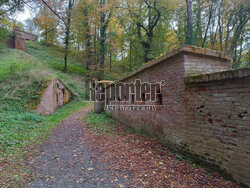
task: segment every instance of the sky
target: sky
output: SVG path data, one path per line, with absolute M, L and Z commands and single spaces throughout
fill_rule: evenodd
M 24 10 L 22 11 L 18 11 L 15 16 L 15 19 L 20 22 L 24 24 L 25 24 L 25 20 L 30 19 L 32 19 L 35 15 L 34 11 L 35 9 L 30 8 L 32 7 L 24 6 Z M 32 12 L 33 10 L 33 14 Z
M 16 16 L 16 20 L 20 22 L 24 23 L 25 20 L 31 18 L 31 16 L 32 16 L 30 11 L 29 8 L 25 7 L 24 10 L 25 11 L 19 12 L 18 13 Z

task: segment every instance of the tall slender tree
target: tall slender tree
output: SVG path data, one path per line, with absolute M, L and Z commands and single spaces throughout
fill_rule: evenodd
M 85 36 L 86 50 L 86 70 L 89 70 L 89 67 L 91 63 L 92 54 L 91 49 L 91 37 L 90 32 L 89 19 L 89 15 L 88 11 L 89 7 L 86 2 L 85 0 L 84 2 L 84 8 L 83 12 L 84 18 Z
M 143 48 L 143 61 L 146 63 L 153 59 L 150 57 L 153 40 L 155 29 L 157 26 L 162 15 L 160 9 L 158 0 L 152 0 L 154 1 L 147 0 L 143 0 L 143 3 L 141 2 L 140 1 L 136 13 L 133 9 L 133 5 L 131 5 L 131 2 L 127 0 L 127 6 L 131 15 L 132 16 L 134 21 L 137 28 L 137 36 Z M 143 33 L 145 33 L 144 37 Z M 146 22 L 144 21 L 147 20 Z
M 69 0 L 68 6 L 67 17 L 67 21 L 65 27 L 66 25 L 65 36 L 65 43 L 64 41 L 65 46 L 64 59 L 64 72 L 67 72 L 67 65 L 68 57 L 69 47 L 70 31 L 71 21 L 72 11 L 74 4 L 74 0 Z
M 194 43 L 193 28 L 193 15 L 192 4 L 192 0 L 186 0 L 187 8 L 187 44 L 193 45 Z
M 101 7 L 100 16 L 100 65 L 99 80 L 102 80 L 104 77 L 104 72 L 105 58 L 107 50 L 106 44 L 107 38 L 107 30 L 110 19 L 112 15 L 112 11 L 106 12 L 106 6 L 105 8 L 106 2 L 105 0 L 100 0 L 100 9 Z

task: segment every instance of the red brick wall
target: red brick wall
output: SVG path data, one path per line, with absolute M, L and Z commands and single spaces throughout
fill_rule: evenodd
M 195 71 L 199 73 L 210 73 L 218 70 L 227 70 L 228 64 L 228 60 L 221 58 L 186 52 L 182 51 L 168 58 L 121 81 L 127 83 L 133 82 L 137 79 L 141 79 L 144 82 L 158 82 L 162 80 L 166 80 L 166 84 L 162 89 L 162 95 L 163 105 L 155 111 L 110 111 L 115 117 L 135 128 L 141 129 L 158 138 L 164 143 L 177 150 L 183 151 L 194 156 L 202 161 L 216 166 L 232 175 L 235 180 L 250 185 L 250 168 L 248 168 L 250 163 L 250 68 L 247 73 L 241 76 L 236 73 L 238 71 L 228 71 L 226 78 L 225 73 L 204 76 L 190 77 L 190 79 L 185 78 L 185 75 L 195 75 Z
M 15 38 L 14 43 L 15 41 L 15 49 L 16 49 L 20 50 L 25 51 L 25 39 L 19 38 Z
M 186 53 L 184 57 L 185 57 L 185 65 L 184 63 L 185 69 L 185 76 L 190 76 L 194 75 L 211 73 L 215 72 L 224 71 L 228 70 L 229 61 L 226 59 L 217 58 L 212 56 L 198 55 L 199 54 L 190 53 Z
M 217 165 L 222 169 L 224 169 L 236 179 L 250 185 L 250 170 L 249 166 L 250 162 L 250 85 L 250 76 L 239 78 L 213 81 L 201 83 L 195 83 L 187 84 L 185 89 L 182 94 L 182 102 L 185 112 L 180 122 L 180 123 L 184 124 L 183 136 L 180 145 L 189 152 L 197 154 L 200 159 L 209 163 Z
M 25 42 L 26 40 L 35 41 L 37 40 L 37 36 L 30 33 L 25 32 L 20 30 L 20 28 L 19 27 L 15 27 L 14 30 L 14 44 L 15 49 L 19 49 L 20 50 L 25 51 Z

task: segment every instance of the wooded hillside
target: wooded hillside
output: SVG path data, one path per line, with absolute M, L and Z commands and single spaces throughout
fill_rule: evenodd
M 64 71 L 67 72 L 67 65 L 68 53 L 72 54 L 78 58 L 88 72 L 88 75 L 102 79 L 107 72 L 107 78 L 116 78 L 133 70 L 154 59 L 162 54 L 180 46 L 183 44 L 192 44 L 198 46 L 216 50 L 226 52 L 232 56 L 231 68 L 237 68 L 250 65 L 249 56 L 249 12 L 250 2 L 246 0 L 154 0 L 81 0 L 37 0 L 33 1 L 29 0 L 5 0 L 0 2 L 0 26 L 1 36 L 4 35 L 6 29 L 11 31 L 14 25 L 18 25 L 27 31 L 35 34 L 39 34 L 39 40 L 50 47 L 52 45 L 63 46 L 65 55 L 64 60 Z M 18 10 L 28 9 L 32 12 L 33 16 L 24 23 L 18 23 L 13 15 L 18 15 Z

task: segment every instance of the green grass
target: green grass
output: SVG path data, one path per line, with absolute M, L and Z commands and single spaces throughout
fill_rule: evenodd
M 28 70 L 35 68 L 35 67 L 41 70 L 43 69 L 42 66 L 42 65 L 37 59 L 30 55 L 26 53 L 19 50 L 11 49 L 7 48 L 3 46 L 0 46 L 0 81 L 1 81 L 14 72 L 21 72 L 25 70 L 27 71 Z
M 80 64 L 71 58 L 69 60 L 71 73 L 63 73 L 58 70 L 59 63 L 63 65 L 63 53 L 57 48 L 48 48 L 37 43 L 27 43 L 27 53 L 18 50 L 10 49 L 3 45 L 0 45 L 0 129 L 0 157 L 10 157 L 20 153 L 27 144 L 35 141 L 40 136 L 47 132 L 43 129 L 48 129 L 53 126 L 68 115 L 77 108 L 78 109 L 84 104 L 84 100 L 86 96 L 84 88 L 84 83 L 85 79 L 83 75 L 84 69 L 80 69 Z M 41 116 L 32 110 L 34 110 L 40 98 L 39 91 L 44 90 L 48 81 L 52 80 L 55 76 L 62 80 L 73 93 L 75 102 L 72 102 L 64 107 L 58 109 L 56 113 L 50 116 Z
M 26 52 L 37 59 L 44 66 L 48 67 L 49 70 L 52 70 L 56 77 L 62 80 L 65 85 L 73 92 L 77 99 L 84 99 L 86 98 L 85 87 L 85 78 L 86 70 L 85 70 L 83 65 L 73 58 L 69 57 L 68 60 L 68 68 L 67 73 L 63 73 L 62 71 L 64 67 L 64 55 L 61 48 L 55 47 L 47 47 L 38 43 L 31 42 L 27 42 L 26 45 Z
M 86 96 L 84 82 L 85 84 L 85 79 L 84 74 L 85 70 L 81 64 L 72 58 L 69 57 L 69 65 L 68 63 L 69 72 L 63 74 L 60 67 L 63 67 L 63 54 L 59 48 L 53 47 L 49 47 L 49 48 L 38 43 L 27 42 L 26 46 L 27 50 L 27 53 L 23 52 L 19 50 L 9 49 L 4 46 L 5 45 L 0 45 L 0 91 L 4 93 L 6 97 L 24 100 L 24 97 L 17 97 L 18 93 L 15 91 L 19 91 L 19 93 L 24 93 L 31 90 L 34 92 L 27 95 L 26 99 L 30 99 L 33 97 L 40 97 L 36 95 L 38 91 L 43 89 L 44 84 L 48 81 L 56 77 L 62 80 L 67 86 L 74 94 L 77 99 L 85 99 Z M 34 90 L 34 86 L 39 86 Z
M 86 116 L 85 121 L 87 122 L 87 126 L 89 130 L 93 132 L 97 135 L 104 134 L 113 134 L 113 131 L 117 130 L 118 127 L 119 129 L 119 125 L 117 125 L 118 122 L 111 117 L 110 114 L 107 113 L 97 114 L 93 112 L 91 112 Z
M 74 101 L 58 109 L 54 114 L 47 116 L 42 116 L 32 111 L 26 111 L 21 107 L 17 103 L 16 107 L 13 103 L 10 107 L 0 108 L 0 158 L 9 158 L 18 155 L 23 154 L 25 147 L 29 144 L 39 143 L 41 138 L 46 138 L 51 132 L 56 125 L 61 121 L 74 112 L 84 107 L 86 104 L 78 101 Z
M 86 116 L 85 120 L 87 123 L 87 127 L 93 132 L 99 135 L 102 134 L 114 134 L 115 129 L 116 130 L 121 126 L 119 121 L 113 118 L 112 117 L 110 113 L 106 112 L 99 114 L 93 113 L 95 112 L 91 112 Z M 144 131 L 140 129 L 137 129 L 132 127 L 126 126 L 124 131 L 119 133 L 120 134 L 134 134 L 142 136 L 149 137 L 153 139 L 157 139 L 156 138 L 149 135 Z M 115 134 L 119 134 L 117 133 L 116 133 Z
M 27 161 L 25 157 L 27 153 L 32 153 L 31 149 L 44 142 L 49 136 L 57 125 L 59 123 L 73 113 L 84 107 L 89 104 L 85 103 L 79 103 L 79 101 L 74 101 L 58 109 L 56 113 L 48 116 L 41 116 L 33 112 L 14 112 L 17 111 L 13 109 L 3 114 L 4 121 L 0 125 L 5 127 L 0 127 L 2 131 L 1 134 L 1 142 L 6 142 L 3 144 L 8 146 L 1 149 L 6 149 L 1 153 L 0 160 L 0 164 L 3 162 L 7 163 L 7 164 L 0 174 L 0 187 L 23 187 L 25 182 L 32 177 L 32 169 L 27 167 Z
M 35 57 L 44 64 L 53 69 L 61 71 L 64 69 L 64 56 L 63 49 L 54 46 L 50 47 L 47 47 L 38 43 L 30 42 L 26 42 L 26 51 L 29 55 L 30 54 Z M 78 62 L 76 59 L 72 58 L 69 57 L 68 60 L 67 68 L 67 72 L 73 74 L 85 75 L 86 74 L 86 70 L 84 69 L 84 65 Z
M 0 94 L 1 92 L 0 99 L 0 107 L 4 108 L 3 107 L 7 105 L 11 106 L 12 102 L 16 107 L 16 104 L 23 107 L 28 110 L 30 110 L 34 108 L 36 104 L 40 97 L 40 95 L 38 95 L 38 91 L 42 90 L 46 86 L 46 82 L 56 77 L 56 73 L 52 70 L 51 70 L 34 57 L 33 56 L 19 50 L 10 49 L 2 45 L 0 48 Z
M 30 43 L 28 42 L 26 46 L 28 51 L 24 52 L 17 50 L 8 48 L 4 45 L 0 43 L 0 131 L 0 169 L 2 169 L 0 176 L 0 186 L 6 186 L 14 187 L 25 180 L 25 176 L 30 176 L 27 169 L 25 155 L 33 147 L 47 139 L 58 123 L 76 111 L 87 105 L 84 101 L 86 94 L 84 89 L 85 77 L 84 78 L 85 71 L 80 63 L 73 58 L 69 57 L 68 73 L 62 73 L 63 63 L 63 53 L 59 48 L 53 47 L 47 47 L 37 43 Z M 65 84 L 73 93 L 73 100 L 66 105 L 58 109 L 54 114 L 47 116 L 41 116 L 34 111 L 40 98 L 39 91 L 43 90 L 47 87 L 47 82 L 57 77 L 62 80 Z

